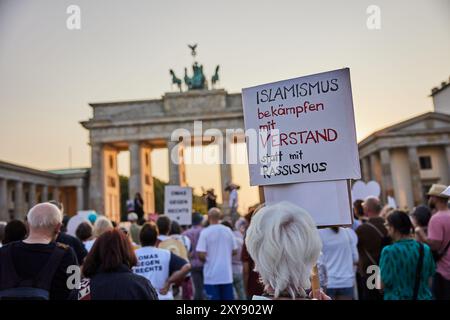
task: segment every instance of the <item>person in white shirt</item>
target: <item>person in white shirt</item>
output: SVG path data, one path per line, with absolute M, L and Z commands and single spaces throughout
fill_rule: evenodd
M 158 228 L 153 222 L 149 222 L 143 225 L 140 234 L 140 239 L 142 247 L 135 251 L 138 261 L 137 266 L 133 268 L 133 272 L 148 279 L 157 291 L 160 300 L 174 300 L 173 293 L 171 288 L 172 284 L 180 283 L 185 277 L 191 269 L 191 265 L 185 260 L 168 250 L 155 247 L 158 236 Z
M 357 238 L 356 234 L 351 228 L 333 227 L 318 230 L 323 244 L 322 251 L 321 262 L 326 265 L 328 278 L 327 293 L 333 300 L 350 300 L 354 298 L 355 268 L 358 261 Z
M 234 300 L 233 289 L 232 256 L 237 253 L 238 246 L 233 233 L 230 229 L 225 226 L 220 224 L 221 211 L 217 208 L 211 208 L 208 212 L 208 216 L 209 226 L 201 231 L 199 239 L 196 248 L 201 260 L 205 261 L 203 272 L 204 276 L 204 286 L 206 293 L 210 300 Z

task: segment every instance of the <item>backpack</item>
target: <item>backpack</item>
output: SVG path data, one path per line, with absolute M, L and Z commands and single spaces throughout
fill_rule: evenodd
M 37 275 L 37 276 L 31 279 L 22 279 L 17 275 L 12 258 L 12 253 L 14 246 L 14 242 L 0 249 L 1 264 L 0 267 L 1 272 L 0 287 L 0 300 L 49 300 L 51 284 L 55 273 L 66 251 L 62 245 L 57 244 L 53 252 L 47 262 Z

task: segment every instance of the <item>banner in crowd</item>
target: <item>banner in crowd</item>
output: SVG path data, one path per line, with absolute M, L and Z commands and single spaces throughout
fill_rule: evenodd
M 329 181 L 278 185 L 268 186 L 264 186 L 265 203 L 268 205 L 284 200 L 293 203 L 306 210 L 311 215 L 317 226 L 321 227 L 330 226 L 336 226 L 340 225 L 347 226 L 351 225 L 353 221 L 351 213 L 352 209 L 348 180 L 340 180 L 336 181 Z
M 349 68 L 337 70 L 242 89 L 242 98 L 246 133 L 250 131 L 255 134 L 247 137 L 250 178 L 250 185 L 267 185 L 317 181 L 353 179 L 357 180 L 361 177 L 354 116 Z
M 181 225 L 192 225 L 192 189 L 189 187 L 183 187 L 174 185 L 165 186 L 165 203 L 164 210 L 165 214 L 172 220 L 177 221 Z

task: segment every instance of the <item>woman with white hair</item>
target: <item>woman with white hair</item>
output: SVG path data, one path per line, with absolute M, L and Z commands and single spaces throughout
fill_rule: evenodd
M 111 222 L 108 218 L 102 216 L 102 217 L 97 218 L 94 224 L 93 233 L 93 239 L 89 240 L 85 242 L 84 243 L 86 250 L 89 252 L 94 244 L 96 239 L 106 232 L 114 229 L 114 228 Z
M 265 288 L 265 297 L 254 296 L 253 299 L 273 298 L 278 299 L 282 298 L 301 299 L 308 298 L 305 290 L 311 287 L 310 277 L 312 268 L 316 263 L 322 247 L 320 236 L 312 219 L 307 212 L 291 203 L 284 201 L 279 203 L 261 208 L 253 218 L 248 229 L 245 241 L 250 255 L 255 263 L 255 270 L 260 274 L 261 280 Z M 321 293 L 320 299 L 326 300 L 330 298 Z

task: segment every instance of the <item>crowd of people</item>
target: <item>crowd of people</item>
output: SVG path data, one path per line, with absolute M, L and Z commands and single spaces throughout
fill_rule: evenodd
M 246 216 L 233 219 L 214 206 L 210 207 L 207 214 L 193 213 L 191 226 L 182 226 L 165 215 L 158 215 L 146 220 L 142 211 L 128 213 L 128 223 L 116 223 L 101 215 L 92 215 L 78 224 L 73 236 L 66 231 L 71 218 L 65 216 L 63 206 L 55 201 L 37 204 L 28 211 L 25 221 L 14 220 L 0 224 L 0 299 L 113 300 L 159 300 L 310 299 L 313 295 L 311 289 L 311 269 L 317 265 L 320 289 L 317 299 L 350 300 L 450 300 L 450 213 L 447 197 L 441 194 L 445 186 L 434 184 L 428 194 L 428 204 L 419 206 L 410 212 L 389 208 L 383 208 L 378 198 L 372 197 L 354 203 L 354 222 L 351 228 L 337 227 L 317 228 L 308 212 L 288 202 L 252 207 Z M 133 207 L 142 207 L 142 199 L 137 196 Z M 209 192 L 209 201 L 213 204 L 213 193 Z

